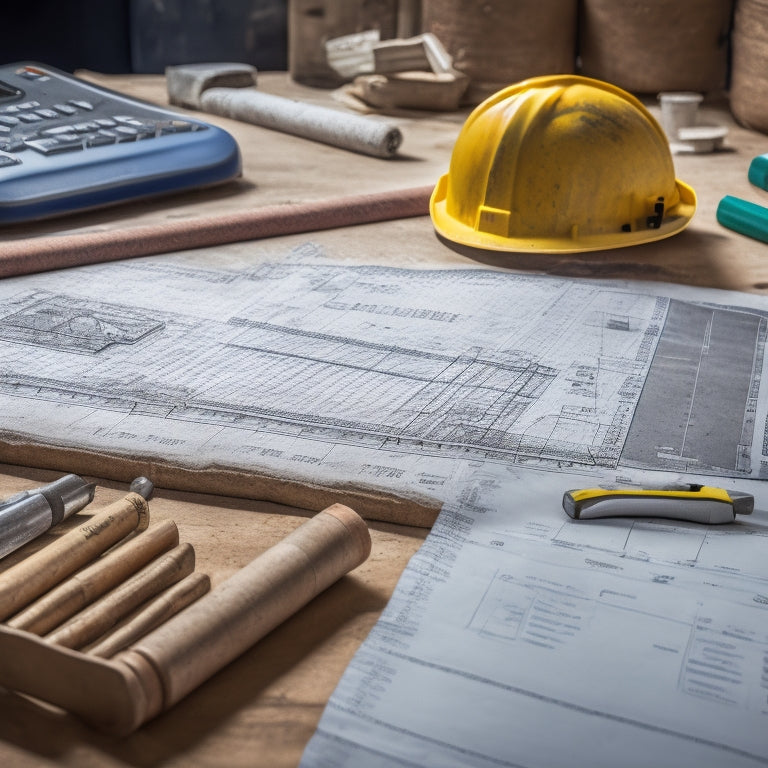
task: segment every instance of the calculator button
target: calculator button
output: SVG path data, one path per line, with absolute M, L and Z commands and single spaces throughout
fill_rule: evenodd
M 44 155 L 48 155 L 63 152 L 79 150 L 83 150 L 83 143 L 82 138 L 76 136 L 72 138 L 52 137 L 29 140 L 26 143 L 29 147 Z
M 68 133 L 63 133 L 55 136 L 56 140 L 61 143 L 72 143 L 81 142 L 81 137 L 74 133 L 70 132 Z
M 60 125 L 42 129 L 38 132 L 43 136 L 53 136 L 72 133 L 72 127 L 68 125 Z
M 54 119 L 59 117 L 58 113 L 51 109 L 38 109 L 35 113 L 43 118 L 48 119 Z
M 5 126 L 12 127 L 19 124 L 19 119 L 15 117 L 7 115 L 0 115 L 0 125 Z
M 153 124 L 148 124 L 140 124 L 136 129 L 138 132 L 138 136 L 137 138 L 141 140 L 145 139 L 154 138 L 157 134 L 157 127 Z
M 89 102 L 85 100 L 71 99 L 68 103 L 73 106 L 81 109 L 89 111 L 94 109 L 93 105 Z
M 110 118 L 97 118 L 93 121 L 98 124 L 99 127 L 105 128 L 114 127 L 116 124 L 116 122 Z
M 101 131 L 83 137 L 86 147 L 93 147 L 114 144 L 116 141 L 116 136 L 107 131 Z
M 15 105 L 18 110 L 23 111 L 34 109 L 40 106 L 40 102 L 36 101 L 29 101 L 21 104 Z
M 4 154 L 0 154 L 0 168 L 19 164 L 21 161 L 20 159 L 13 156 Z
M 90 122 L 85 122 L 74 124 L 70 126 L 72 130 L 78 133 L 86 133 L 94 131 L 99 129 L 99 125 L 94 121 L 88 121 Z
M 15 73 L 26 79 L 31 80 L 36 80 L 45 75 L 42 71 L 29 67 L 22 68 Z
M 23 112 L 18 115 L 19 119 L 24 122 L 28 123 L 39 122 L 44 119 L 34 112 Z
M 25 150 L 27 146 L 21 138 L 12 138 L 8 140 L 4 140 L 0 139 L 0 151 L 13 153 Z
M 73 106 L 65 104 L 55 104 L 52 108 L 59 113 L 65 115 L 71 115 L 76 114 L 77 110 Z
M 186 132 L 194 130 L 193 124 L 179 120 L 173 120 L 165 123 L 160 123 L 159 128 L 160 132 L 164 134 Z
M 117 126 L 114 130 L 120 142 L 135 140 L 139 132 L 135 128 L 128 126 L 122 126 Z

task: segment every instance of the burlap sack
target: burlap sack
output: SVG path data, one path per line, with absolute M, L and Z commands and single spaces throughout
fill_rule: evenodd
M 578 0 L 424 0 L 422 10 L 422 25 L 424 30 L 435 34 L 454 58 L 454 67 L 470 77 L 470 85 L 465 96 L 466 103 L 475 104 L 500 89 L 526 78 L 539 75 L 573 73 L 575 68 L 576 29 Z
M 732 67 L 730 97 L 731 109 L 738 122 L 749 128 L 768 133 L 768 0 L 737 0 L 734 19 L 734 26 L 732 38 Z
M 379 30 L 381 39 L 394 38 L 397 27 L 397 0 L 391 0 L 291 0 L 288 7 L 288 66 L 291 77 L 297 82 L 314 87 L 335 88 L 347 81 L 328 65 L 325 44 L 328 40 L 368 30 Z
M 580 28 L 579 50 L 582 74 L 611 82 L 631 92 L 655 94 L 661 91 L 694 91 L 704 93 L 723 89 L 726 84 L 729 34 L 733 0 L 634 0 L 583 0 Z

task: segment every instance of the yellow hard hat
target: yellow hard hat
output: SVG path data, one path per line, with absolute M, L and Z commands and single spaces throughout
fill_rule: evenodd
M 437 232 L 451 241 L 479 248 L 508 251 L 575 252 L 614 248 L 662 239 L 683 230 L 695 212 L 696 198 L 693 189 L 675 178 L 670 146 L 660 125 L 634 96 L 610 84 L 577 75 L 535 77 L 503 89 L 479 105 L 469 116 L 456 141 L 448 173 L 439 180 L 430 200 L 430 212 Z

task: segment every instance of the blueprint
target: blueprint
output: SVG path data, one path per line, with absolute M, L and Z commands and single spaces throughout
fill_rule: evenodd
M 682 766 L 743 768 L 768 765 L 768 503 L 765 483 L 743 480 L 739 487 L 756 494 L 757 513 L 737 523 L 717 527 L 663 520 L 570 520 L 559 505 L 564 489 L 595 485 L 596 475 L 566 474 L 469 463 L 428 537 L 406 569 L 387 608 L 343 676 L 304 755 L 301 767 L 404 766 L 475 767 Z M 636 472 L 631 477 L 606 474 L 600 479 L 649 484 L 655 476 Z
M 639 468 L 756 478 L 765 475 L 767 413 L 761 411 L 759 393 L 764 378 L 766 315 L 759 309 L 712 303 L 712 292 L 691 293 L 694 300 L 654 294 L 661 286 L 602 284 L 481 269 L 415 270 L 334 263 L 317 244 L 307 243 L 277 260 L 218 267 L 177 256 L 141 259 L 9 279 L 0 284 L 0 459 L 12 461 L 15 444 L 49 445 L 194 469 L 221 467 L 327 486 L 346 484 L 380 493 L 443 500 L 458 459 L 561 470 Z

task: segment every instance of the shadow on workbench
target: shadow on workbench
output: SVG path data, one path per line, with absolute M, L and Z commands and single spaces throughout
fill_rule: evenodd
M 743 291 L 743 286 L 733 283 L 730 274 L 723 270 L 722 247 L 729 238 L 724 234 L 687 230 L 669 239 L 628 247 L 578 253 L 502 252 L 483 250 L 454 243 L 436 235 L 443 244 L 465 257 L 489 266 L 568 277 L 599 279 L 613 278 L 656 281 Z M 767 287 L 761 284 L 753 287 L 759 290 Z
M 249 739 L 261 744 L 289 741 L 301 750 L 312 734 L 330 691 L 318 694 L 311 685 L 275 684 L 323 646 L 333 644 L 337 635 L 350 631 L 348 627 L 362 613 L 379 614 L 387 599 L 349 575 L 342 579 L 178 704 L 125 739 L 114 739 L 89 728 L 70 715 L 11 692 L 0 693 L 0 739 L 42 759 L 66 762 L 76 759 L 74 751 L 86 743 L 92 755 L 101 752 L 106 766 L 111 756 L 116 763 L 148 768 L 161 765 L 187 752 L 233 718 L 245 718 Z M 328 670 L 328 675 L 337 680 L 343 667 Z M 298 707 L 305 715 L 300 724 L 292 714 Z M 221 765 L 229 764 L 225 755 Z M 254 765 L 259 760 L 251 754 Z

